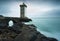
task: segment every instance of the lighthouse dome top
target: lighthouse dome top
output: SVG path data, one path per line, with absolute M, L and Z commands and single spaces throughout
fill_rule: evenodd
M 20 4 L 20 7 L 27 7 L 27 6 L 24 2 L 21 6 Z

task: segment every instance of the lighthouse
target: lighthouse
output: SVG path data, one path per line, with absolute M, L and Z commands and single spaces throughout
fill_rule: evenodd
M 25 18 L 25 8 L 28 6 L 23 3 L 24 4 L 20 5 L 20 18 Z
M 25 16 L 25 9 L 27 6 L 24 2 L 21 6 L 20 4 L 20 21 L 23 22 L 27 22 L 32 21 L 32 20 Z

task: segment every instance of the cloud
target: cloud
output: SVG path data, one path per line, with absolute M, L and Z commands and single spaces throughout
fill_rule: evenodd
M 48 0 L 25 0 L 25 2 L 29 3 L 27 5 L 29 6 L 27 7 L 27 12 L 28 12 L 28 14 L 30 14 L 29 17 L 30 15 L 36 15 L 36 14 L 40 16 L 41 14 L 43 14 L 44 17 L 45 15 L 48 16 L 49 15 L 51 16 L 52 15 L 53 16 L 53 15 L 56 15 L 56 13 L 59 13 L 59 11 L 54 9 L 54 8 L 58 8 L 59 9 L 60 7 L 59 3 L 60 3 L 60 1 L 57 1 L 57 0 L 54 1 L 54 0 L 53 1 L 52 0 L 49 0 L 49 1 Z M 5 1 L 3 0 L 2 1 L 0 0 L 0 14 L 6 15 L 5 14 L 11 15 L 12 14 L 16 16 L 15 14 L 19 13 L 19 7 L 18 6 L 19 6 L 19 3 L 21 3 L 22 0 L 5 0 Z M 49 14 L 47 14 L 45 12 L 48 12 Z M 59 14 L 57 14 L 57 16 L 59 16 Z M 31 5 L 33 5 L 31 6 Z M 54 12 L 55 11 L 55 13 Z M 43 13 L 42 13 L 43 12 Z M 33 14 L 32 13 L 33 13 Z M 37 14 L 38 13 L 38 14 Z M 44 14 L 43 13 L 44 13 Z M 53 13 L 53 14 L 52 14 Z M 39 15 L 40 14 L 40 15 Z
M 60 9 L 54 9 L 49 12 L 47 12 L 46 16 L 55 17 L 60 17 Z
M 29 3 L 31 3 L 37 5 L 43 4 L 46 5 L 56 6 L 60 6 L 60 0 L 29 0 L 31 1 L 27 0 L 29 1 L 25 0 Z
M 0 1 L 0 15 L 9 16 L 9 15 L 12 16 L 10 15 L 14 16 L 15 15 L 15 17 L 17 13 L 20 13 L 16 11 L 20 10 L 19 9 L 19 5 L 16 1 L 14 2 L 10 2 L 4 1 Z M 14 15 L 12 15 L 13 13 Z

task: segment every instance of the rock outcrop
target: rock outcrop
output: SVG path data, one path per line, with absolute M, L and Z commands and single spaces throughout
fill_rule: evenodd
M 30 25 L 25 24 L 21 23 L 17 23 L 12 26 L 13 27 L 0 28 L 0 41 L 59 41 L 57 39 L 53 38 L 47 37 L 36 30 L 36 26 L 32 24 Z

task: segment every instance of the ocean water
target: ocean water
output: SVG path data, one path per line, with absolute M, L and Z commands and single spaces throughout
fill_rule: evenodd
M 52 37 L 58 39 L 60 41 L 60 17 L 35 17 L 37 18 L 32 18 L 32 22 L 31 23 L 35 25 L 36 27 L 37 25 L 37 30 L 43 34 L 48 37 Z

